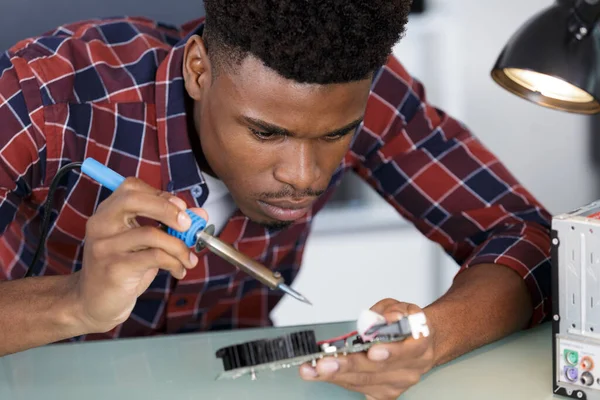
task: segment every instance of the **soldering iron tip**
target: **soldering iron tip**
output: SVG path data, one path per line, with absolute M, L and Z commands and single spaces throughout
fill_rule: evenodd
M 312 303 L 302 295 L 287 285 L 281 282 L 278 286 L 281 290 L 298 300 L 310 305 L 312 305 Z

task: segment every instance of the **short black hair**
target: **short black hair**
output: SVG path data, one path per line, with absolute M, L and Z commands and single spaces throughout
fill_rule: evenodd
M 218 67 L 224 64 L 235 65 L 251 54 L 282 76 L 301 83 L 327 84 L 349 82 L 368 78 L 370 74 L 385 63 L 395 44 L 404 35 L 412 0 L 205 0 L 206 17 L 203 38 L 212 62 Z

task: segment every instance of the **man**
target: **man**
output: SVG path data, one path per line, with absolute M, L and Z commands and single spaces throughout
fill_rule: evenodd
M 207 251 L 196 254 L 158 228 L 155 221 L 182 231 L 191 223 L 183 211 L 189 207 L 216 224 L 220 237 L 292 281 L 298 270 L 312 219 L 327 201 L 344 174 L 355 171 L 425 235 L 442 246 L 462 267 L 448 293 L 424 309 L 433 335 L 428 338 L 374 347 L 366 354 L 356 354 L 300 367 L 303 379 L 327 381 L 376 399 L 395 399 L 433 367 L 515 331 L 543 322 L 549 314 L 549 215 L 482 144 L 459 123 L 427 103 L 423 89 L 389 53 L 404 32 L 410 1 L 286 0 L 206 0 L 206 21 L 195 21 L 179 30 L 140 18 L 85 21 L 57 28 L 54 32 L 18 43 L 0 58 L 1 227 L 0 354 L 7 354 L 58 341 L 103 339 L 269 325 L 269 313 L 281 297 Z M 51 227 L 32 277 L 25 277 L 40 237 L 39 231 L 50 186 L 61 166 L 91 157 L 129 178 L 113 194 L 76 170 L 69 171 L 60 182 L 50 216 Z M 403 303 L 400 292 L 397 299 L 384 299 L 372 307 L 390 320 L 420 310 L 416 305 Z

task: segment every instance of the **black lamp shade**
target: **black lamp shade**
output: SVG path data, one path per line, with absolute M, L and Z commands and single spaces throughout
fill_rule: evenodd
M 533 17 L 516 32 L 501 53 L 491 74 L 496 82 L 507 90 L 523 98 L 544 106 L 565 111 L 586 114 L 600 113 L 600 34 L 598 24 L 594 25 L 593 30 L 579 39 L 568 29 L 572 24 L 572 11 L 569 3 L 559 2 Z

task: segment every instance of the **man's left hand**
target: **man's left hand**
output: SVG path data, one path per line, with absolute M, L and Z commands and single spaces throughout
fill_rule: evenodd
M 432 339 L 432 331 L 429 336 L 416 339 L 409 337 L 403 341 L 392 343 L 383 343 L 374 345 L 366 352 L 350 354 L 342 357 L 327 357 L 318 361 L 315 369 L 308 364 L 301 365 L 300 372 L 302 379 L 312 381 L 322 381 L 332 383 L 343 387 L 349 390 L 365 394 L 367 400 L 395 400 L 410 387 L 420 381 L 422 375 L 431 369 L 434 361 Z M 423 312 L 420 308 L 413 304 L 404 303 L 391 299 L 385 299 L 374 305 L 371 310 L 383 315 L 390 322 L 397 321 L 400 316 Z

